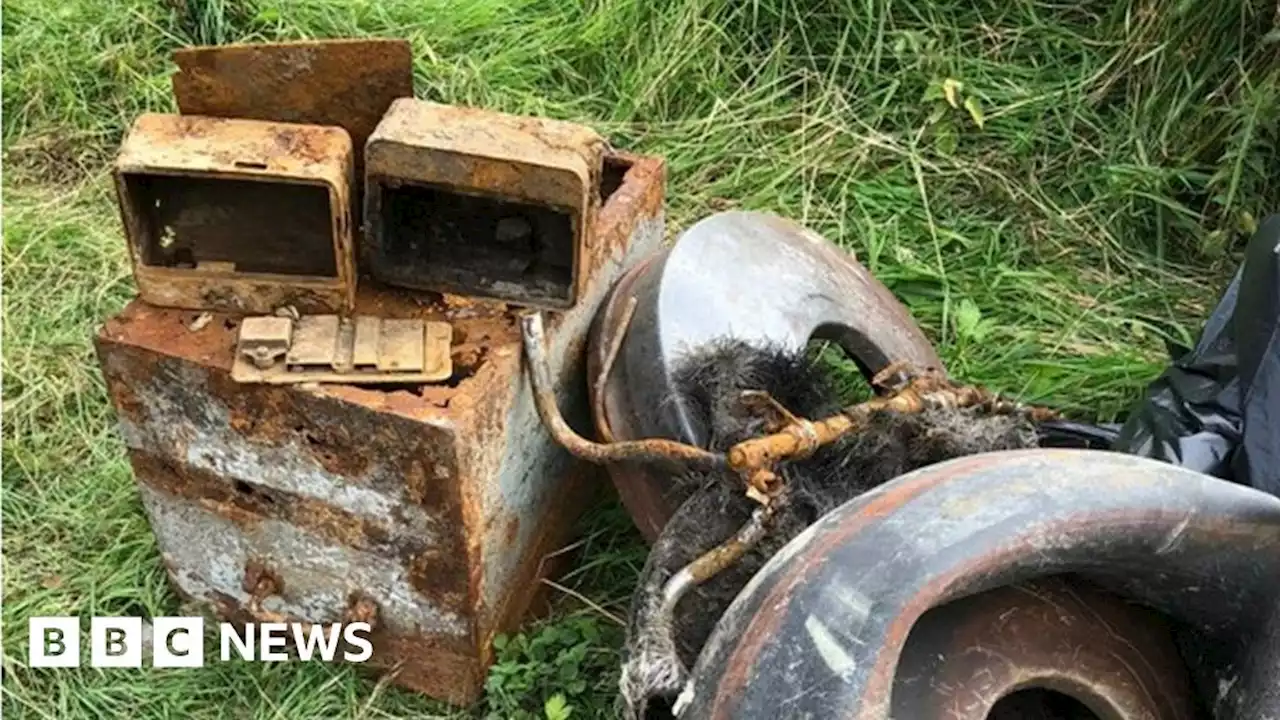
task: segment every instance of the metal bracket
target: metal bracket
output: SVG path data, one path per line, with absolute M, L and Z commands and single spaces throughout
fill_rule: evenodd
M 280 384 L 306 382 L 369 383 L 440 382 L 452 376 L 451 346 L 453 330 L 448 323 L 409 319 L 389 319 L 370 316 L 342 317 L 335 315 L 316 315 L 293 318 L 273 316 L 246 318 L 241 324 L 232 375 L 237 382 Z

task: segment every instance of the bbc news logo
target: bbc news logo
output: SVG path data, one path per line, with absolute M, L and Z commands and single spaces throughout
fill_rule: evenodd
M 237 658 L 250 661 L 279 662 L 292 659 L 287 650 L 290 641 L 298 659 L 360 663 L 370 659 L 373 649 L 369 637 L 372 629 L 369 623 L 354 622 L 347 624 L 269 623 L 237 625 L 219 622 L 219 658 L 224 662 Z M 205 620 L 201 617 L 155 617 L 150 620 L 150 642 L 141 617 L 92 617 L 89 626 L 89 666 L 98 668 L 143 666 L 144 647 L 149 651 L 152 667 L 201 668 L 205 662 Z M 29 667 L 79 667 L 81 663 L 81 623 L 79 617 L 34 617 L 29 619 Z

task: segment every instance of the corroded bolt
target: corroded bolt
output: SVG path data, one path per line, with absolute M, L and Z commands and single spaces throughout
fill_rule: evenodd
M 272 349 L 265 346 L 259 345 L 248 352 L 254 365 L 260 369 L 266 369 L 271 367 L 275 362 L 275 354 Z

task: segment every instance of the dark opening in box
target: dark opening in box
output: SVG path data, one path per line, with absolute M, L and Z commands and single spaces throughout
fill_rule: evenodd
M 606 155 L 603 160 L 602 174 L 600 184 L 600 203 L 602 207 L 607 203 L 612 194 L 618 190 L 624 182 L 626 174 L 632 166 L 632 162 L 625 158 L 614 155 Z
M 127 200 L 138 225 L 141 262 L 149 266 L 192 268 L 204 263 L 234 263 L 235 272 L 327 277 L 337 277 L 332 208 L 328 189 L 324 185 L 190 176 L 133 173 L 124 175 Z
M 566 210 L 456 192 L 426 184 L 380 183 L 382 215 L 380 233 L 379 275 L 389 282 L 406 286 L 464 292 L 480 287 L 509 299 L 568 301 L 573 297 L 574 230 L 572 216 Z

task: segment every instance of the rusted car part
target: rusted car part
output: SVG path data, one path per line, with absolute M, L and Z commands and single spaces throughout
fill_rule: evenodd
M 427 302 L 419 295 L 362 286 L 355 304 L 356 315 L 447 322 L 453 327 L 452 377 L 445 383 L 386 386 L 237 384 L 230 375 L 241 314 L 218 314 L 192 332 L 194 313 L 135 302 L 106 324 L 97 337 L 98 353 L 140 491 L 173 583 L 181 594 L 208 604 L 223 617 L 248 622 L 263 612 L 304 622 L 336 622 L 357 592 L 378 608 L 372 665 L 395 670 L 394 682 L 458 704 L 473 701 L 481 691 L 495 633 L 513 629 L 538 594 L 539 577 L 554 568 L 543 558 L 563 545 L 575 515 L 588 501 L 599 472 L 560 449 L 541 426 L 523 369 L 518 318 L 501 303 L 447 296 Z M 597 190 L 606 198 L 590 230 L 590 243 L 601 248 L 575 307 L 549 319 L 547 357 L 558 403 L 575 423 L 589 423 L 584 370 L 586 331 L 608 288 L 634 259 L 655 251 L 663 236 L 663 162 L 659 159 L 616 153 L 609 161 L 626 170 L 617 186 Z M 245 572 L 259 565 L 277 581 L 254 605 Z
M 1101 718 L 1105 720 L 1191 720 L 1197 716 L 1195 699 L 1186 668 L 1169 627 L 1157 613 L 1081 583 L 1060 578 L 1047 578 L 999 588 L 951 602 L 924 614 L 910 632 L 898 662 L 892 699 L 892 717 L 949 720 L 1026 720 L 1030 718 Z M 843 628 L 827 628 L 816 621 L 808 628 L 815 645 L 833 639 L 826 647 L 838 646 Z
M 424 320 L 420 318 L 394 319 L 371 316 L 340 317 L 334 314 L 296 318 L 275 316 L 245 318 L 241 321 L 231 376 L 238 382 L 286 383 L 316 382 L 362 384 L 383 383 L 426 383 L 446 380 L 454 373 L 450 355 L 452 329 L 448 323 Z
M 368 219 L 362 260 L 376 279 L 395 286 L 494 298 L 521 304 L 562 309 L 574 306 L 589 268 L 603 261 L 612 249 L 593 245 L 589 229 L 600 202 L 600 190 L 614 185 L 620 165 L 608 164 L 610 176 L 602 184 L 604 140 L 591 129 L 575 124 L 437 104 L 408 98 L 395 101 L 367 143 L 365 215 Z
M 591 441 L 577 434 L 561 414 L 556 400 L 547 360 L 546 339 L 541 313 L 531 312 L 521 318 L 522 339 L 532 390 L 541 420 L 556 441 L 576 457 L 597 464 L 606 464 L 628 460 L 661 464 L 674 469 L 720 469 L 726 467 L 726 458 L 719 454 L 671 440 L 649 439 L 602 444 Z
M 308 313 L 349 309 L 356 285 L 352 237 L 351 196 L 353 177 L 351 138 L 341 128 L 175 115 L 145 114 L 137 119 L 122 146 L 114 168 L 118 198 L 140 298 L 160 306 L 233 312 L 267 313 L 288 304 Z
M 849 434 L 866 429 L 878 412 L 916 413 L 939 408 L 976 408 L 990 414 L 1025 414 L 1032 422 L 1056 417 L 1056 413 L 1048 408 L 1021 405 L 981 387 L 956 385 L 937 371 L 920 376 L 912 375 L 888 395 L 883 395 L 847 408 L 837 415 L 815 421 L 797 417 L 769 400 L 781 417 L 775 420 L 772 434 L 744 441 L 730 448 L 727 454 L 728 467 L 744 478 L 749 493 L 764 499 L 779 491 L 776 465 L 791 459 L 808 457 L 821 446 L 834 442 Z
M 183 48 L 172 54 L 178 70 L 172 77 L 173 91 L 181 114 L 343 127 L 350 135 L 355 148 L 357 172 L 361 167 L 364 144 L 394 99 L 413 96 L 412 56 L 409 42 L 401 39 L 342 39 Z
M 812 338 L 834 340 L 870 378 L 898 360 L 918 369 L 942 368 L 941 360 L 901 303 L 845 251 L 789 220 L 763 213 L 729 212 L 708 217 L 686 230 L 673 245 L 636 266 L 615 286 L 592 329 L 588 365 L 597 434 L 606 439 L 668 438 L 696 446 L 705 445 L 705 433 L 674 393 L 673 369 L 684 352 L 727 336 L 758 343 L 802 347 Z M 650 542 L 680 504 L 663 475 L 630 462 L 609 468 L 627 510 Z
M 645 464 L 678 471 L 730 469 L 742 479 L 744 493 L 761 504 L 764 512 L 755 514 L 736 534 L 677 573 L 664 593 L 672 610 L 684 592 L 718 573 L 736 561 L 766 533 L 772 512 L 786 500 L 786 489 L 776 471 L 781 462 L 808 457 L 820 447 L 867 428 L 877 412 L 916 413 L 938 408 L 979 408 L 988 413 L 1025 413 L 1032 421 L 1056 417 L 1050 409 L 1022 405 L 978 387 L 956 385 L 935 369 L 922 374 L 906 370 L 903 363 L 893 363 L 885 369 L 903 374 L 891 393 L 851 406 L 831 417 L 813 421 L 794 415 L 763 392 L 745 393 L 754 410 L 774 415 L 765 425 L 770 434 L 742 441 L 721 454 L 676 441 L 659 438 L 596 443 L 578 435 L 560 414 L 546 367 L 545 340 L 540 313 L 532 312 L 522 318 L 522 335 L 532 389 L 540 417 L 555 441 L 581 459 L 611 467 L 619 463 Z M 608 376 L 608 362 L 601 371 Z
M 969 456 L 910 473 L 829 513 L 773 557 L 723 616 L 676 705 L 679 717 L 743 719 L 789 716 L 865 718 L 952 716 L 898 714 L 899 685 L 911 677 L 900 660 L 927 611 L 991 589 L 1070 573 L 1112 594 L 1160 612 L 1178 631 L 1179 644 L 1196 693 L 1218 720 L 1262 717 L 1280 712 L 1280 693 L 1264 671 L 1280 664 L 1280 643 L 1269 632 L 1280 596 L 1280 500 L 1247 488 L 1143 458 L 1098 451 L 1032 450 Z M 1109 674 L 1109 685 L 1071 685 L 1053 680 L 1071 674 L 1064 659 L 1048 674 L 1031 672 L 1017 688 L 1042 688 L 1073 697 L 1101 718 L 1138 717 L 1113 714 L 1091 692 L 1118 698 L 1120 680 Z M 973 657 L 959 648 L 946 656 L 942 673 L 960 672 Z M 1179 690 L 1165 676 L 1151 693 L 1177 699 Z M 1165 651 L 1144 644 L 1141 655 L 1151 660 Z M 951 695 L 946 711 L 974 700 Z M 945 685 L 929 689 L 946 694 Z
M 659 612 L 666 618 L 674 618 L 676 608 L 682 598 L 692 589 L 730 567 L 761 541 L 769 530 L 769 523 L 773 514 L 785 503 L 785 499 L 756 509 L 749 520 L 734 535 L 719 546 L 697 558 L 692 562 L 675 573 L 663 588 L 663 602 Z M 674 622 L 667 622 L 668 627 Z
M 846 408 L 832 417 L 815 420 L 797 417 L 764 393 L 746 392 L 743 399 L 774 415 L 766 425 L 771 433 L 738 443 L 722 455 L 681 441 L 653 438 L 596 443 L 578 435 L 560 414 L 545 365 L 545 341 L 541 315 L 535 312 L 522 317 L 522 334 L 530 377 L 540 416 L 555 440 L 577 457 L 597 464 L 642 463 L 686 470 L 711 470 L 729 468 L 744 480 L 744 490 L 764 504 L 779 490 L 776 466 L 780 463 L 809 456 L 820 447 L 865 428 L 878 412 L 917 413 L 932 408 L 979 408 L 988 413 L 1026 413 L 1033 421 L 1057 417 L 1055 412 L 1047 408 L 1022 405 L 981 387 L 956 385 L 935 369 L 922 374 L 906 370 L 903 363 L 893 364 L 906 375 L 890 393 Z M 608 376 L 609 368 L 606 362 L 603 378 Z

